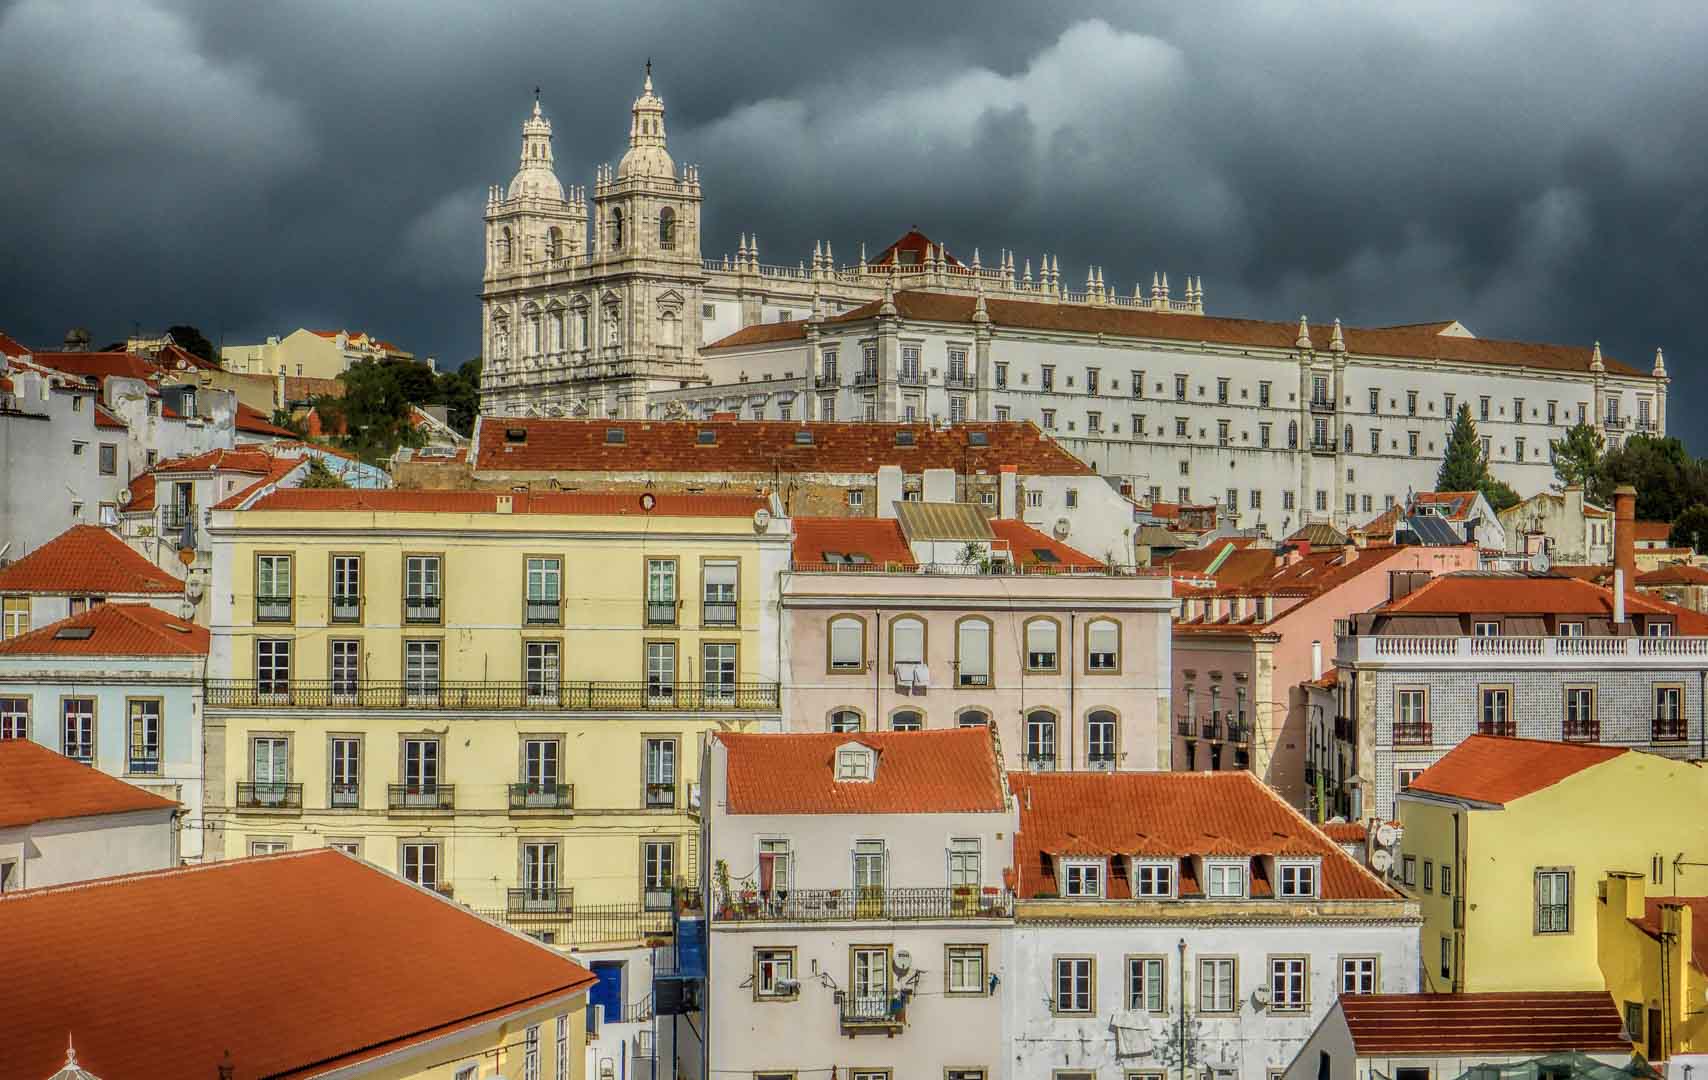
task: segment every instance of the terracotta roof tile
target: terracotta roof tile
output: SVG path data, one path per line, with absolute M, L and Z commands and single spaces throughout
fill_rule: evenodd
M 1337 843 L 1346 844 L 1355 842 L 1362 843 L 1366 841 L 1367 835 L 1366 827 L 1358 822 L 1343 821 L 1322 823 L 1319 827 L 1329 838 Z
M 585 968 L 537 942 L 483 920 L 457 904 L 328 848 L 15 892 L 0 898 L 0 930 L 11 947 L 10 976 L 0 988 L 0 1009 L 9 1019 L 5 1075 L 39 1077 L 63 1060 L 66 1031 L 73 1031 L 80 1063 L 97 1076 L 140 1080 L 173 1080 L 212 1072 L 228 1050 L 240 1077 L 285 1078 L 325 1074 L 355 1062 L 420 1047 L 448 1033 L 583 992 L 595 980 Z M 137 913 L 144 911 L 155 932 L 137 933 Z
M 135 477 L 128 486 L 130 498 L 121 508 L 123 513 L 144 512 L 151 512 L 155 509 L 156 481 L 152 472 L 145 472 Z
M 178 804 L 75 761 L 51 749 L 23 738 L 0 740 L 0 828 L 18 827 L 46 821 L 150 810 L 170 810 Z M 0 917 L 0 928 L 6 926 Z
M 1536 614 L 1612 616 L 1614 603 L 1612 590 L 1575 576 L 1542 575 L 1493 572 L 1460 572 L 1438 576 L 1406 596 L 1381 606 L 1381 612 L 1414 615 Z M 1708 617 L 1639 593 L 1627 592 L 1625 603 L 1628 614 L 1674 616 L 1680 634 L 1708 634 Z
M 805 340 L 807 323 L 803 319 L 768 323 L 757 323 L 742 328 L 701 348 L 702 352 L 726 348 L 741 347 L 782 342 Z
M 1625 748 L 1479 735 L 1470 736 L 1412 781 L 1410 788 L 1415 791 L 1496 804 L 1503 804 L 1547 788 L 1577 773 L 1630 752 Z
M 1632 1047 L 1624 1032 L 1624 1023 L 1606 991 L 1556 992 L 1343 995 L 1338 999 L 1359 1057 L 1390 1055 L 1446 1056 L 1495 1053 L 1534 1054 L 1562 1051 L 1593 1053 L 1631 1053 Z
M 1658 541 L 1666 544 L 1670 539 L 1672 528 L 1669 522 L 1659 521 L 1634 521 L 1632 531 L 1634 540 L 1641 542 L 1653 542 Z
M 1445 512 L 1437 515 L 1448 520 L 1463 521 L 1476 505 L 1477 492 L 1421 492 L 1413 495 L 1413 504 L 1445 508 Z
M 31 355 L 31 350 L 0 330 L 0 356 L 12 358 L 19 358 Z
M 95 407 L 94 420 L 94 425 L 97 429 L 120 430 L 128 430 L 128 425 L 120 418 L 98 402 Z
M 73 656 L 154 657 L 207 656 L 210 636 L 205 628 L 145 604 L 102 603 L 84 612 L 0 642 L 0 656 Z
M 876 256 L 867 261 L 870 266 L 924 266 L 929 254 L 940 246 L 915 227 L 910 229 Z M 956 257 L 945 250 L 944 255 L 949 265 L 957 267 L 965 266 Z M 900 257 L 901 252 L 914 256 L 910 262 L 904 262 Z
M 262 434 L 285 438 L 296 438 L 296 433 L 275 424 L 261 411 L 239 401 L 234 423 L 237 430 L 254 434 Z
M 1663 567 L 1638 576 L 1634 583 L 1641 586 L 1686 585 L 1708 585 L 1708 568 L 1682 563 Z
M 899 814 L 999 812 L 1007 807 L 1000 769 L 989 728 L 981 727 L 909 732 L 742 734 L 720 732 L 715 736 L 727 749 L 727 805 L 731 814 Z M 871 781 L 836 781 L 836 749 L 853 742 L 878 751 L 876 773 Z
M 91 524 L 74 526 L 0 572 L 0 593 L 29 593 L 115 595 L 182 593 L 184 583 L 149 561 L 108 530 Z
M 248 472 L 260 475 L 268 471 L 273 460 L 272 456 L 260 449 L 248 448 L 217 449 L 190 456 L 172 459 L 158 463 L 152 471 L 158 475 L 197 473 L 219 470 L 226 471 Z
M 306 458 L 281 456 L 271 459 L 266 472 L 254 481 L 215 505 L 214 509 L 234 509 L 240 507 L 249 498 L 270 484 L 278 483 L 304 464 Z
M 492 473 L 553 472 L 749 473 L 769 476 L 800 473 L 872 475 L 883 464 L 897 464 L 910 474 L 932 467 L 995 472 L 1003 465 L 1015 465 L 1021 476 L 1094 475 L 1092 469 L 1027 422 L 995 422 L 938 428 L 928 424 L 762 421 L 615 421 L 487 417 L 477 427 L 476 471 Z M 524 442 L 509 442 L 506 434 L 511 428 L 525 433 Z M 608 443 L 607 431 L 623 431 L 623 443 Z M 897 433 L 910 433 L 913 444 L 897 446 Z M 984 446 L 971 444 L 970 433 L 983 433 Z M 700 443 L 701 432 L 711 432 L 711 444 Z M 810 432 L 811 442 L 797 441 L 800 432 Z
M 913 553 L 895 519 L 861 518 L 798 517 L 794 519 L 793 563 L 803 567 L 829 565 L 828 553 L 863 556 L 874 570 L 881 570 L 892 563 L 907 568 L 915 565 Z
M 638 495 L 572 492 L 503 494 L 495 492 L 414 490 L 410 489 L 326 489 L 286 488 L 269 493 L 247 509 L 254 511 L 497 513 L 498 498 L 510 498 L 513 514 L 542 514 L 647 516 Z M 660 494 L 650 515 L 654 517 L 749 517 L 756 511 L 769 505 L 761 496 Z
M 153 381 L 165 373 L 163 368 L 146 357 L 128 352 L 73 352 L 34 352 L 32 359 L 36 362 L 63 372 L 99 379 L 111 376 L 120 376 Z
M 1015 859 L 1021 875 L 1021 897 L 1056 891 L 1053 872 L 1045 869 L 1044 855 L 1217 856 L 1295 855 L 1321 857 L 1323 870 L 1321 888 L 1324 899 L 1396 899 L 1396 894 L 1248 771 L 1221 772 L 1073 773 L 1009 773 L 1009 784 L 1020 807 L 1020 829 L 1015 838 Z
M 1055 566 L 1084 569 L 1097 568 L 1105 565 L 1098 559 L 1061 542 L 1020 520 L 1011 519 L 991 519 L 989 523 L 997 538 L 1007 542 L 1017 562 L 1024 567 Z M 1130 559 L 1121 559 L 1121 553 L 1116 552 L 1116 563 L 1127 563 Z M 1039 555 L 1040 551 L 1049 553 L 1053 558 L 1045 558 Z

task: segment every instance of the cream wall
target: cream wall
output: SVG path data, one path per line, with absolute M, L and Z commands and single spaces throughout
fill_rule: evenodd
M 0 862 L 18 862 L 7 888 L 37 888 L 123 874 L 172 868 L 178 865 L 178 826 L 173 809 L 162 809 L 49 820 L 26 826 L 0 829 Z
M 585 1062 L 585 1014 L 587 993 L 585 989 L 493 1021 L 484 1022 L 464 1031 L 414 1044 L 401 1051 L 315 1074 L 324 1080 L 454 1080 L 463 1069 L 474 1068 L 476 1079 L 524 1077 L 528 1029 L 538 1026 L 539 1057 L 536 1080 L 583 1080 L 587 1074 Z M 556 1042 L 558 1017 L 566 1018 L 566 1068 L 557 1069 Z

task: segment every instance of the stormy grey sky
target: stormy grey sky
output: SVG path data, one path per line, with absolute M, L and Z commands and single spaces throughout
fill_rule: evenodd
M 707 255 L 734 249 L 738 232 L 758 232 L 764 261 L 795 264 L 826 238 L 843 262 L 916 224 L 960 254 L 1058 253 L 1065 282 L 1080 283 L 1090 262 L 1124 292 L 1155 269 L 1202 276 L 1213 313 L 1373 324 L 1457 317 L 1481 335 L 1588 344 L 1646 368 L 1662 344 L 1673 379 L 1669 427 L 1706 452 L 1703 292 L 1708 268 L 1708 4 L 1254 2 L 1245 4 L 819 3 L 196 2 L 184 0 L 0 0 L 0 329 L 39 347 L 84 324 L 100 343 L 142 326 L 188 321 L 231 343 L 306 326 L 364 328 L 454 366 L 477 351 L 482 199 L 487 185 L 509 180 L 535 84 L 542 85 L 563 181 L 590 184 L 595 164 L 619 157 L 643 61 L 651 55 L 677 161 L 701 163 Z

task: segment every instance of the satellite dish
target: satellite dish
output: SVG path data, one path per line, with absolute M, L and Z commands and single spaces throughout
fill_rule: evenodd
M 1385 873 L 1393 866 L 1393 856 L 1387 849 L 1378 849 L 1371 854 L 1370 861 L 1372 868 L 1379 873 Z
M 912 963 L 912 959 L 910 951 L 906 949 L 900 949 L 895 952 L 893 959 L 894 966 L 898 974 L 907 972 L 911 967 Z
M 768 527 L 771 521 L 771 516 L 770 511 L 764 508 L 760 508 L 754 512 L 753 519 L 753 524 L 756 532 L 763 533 Z
M 1267 1007 L 1271 999 L 1269 986 L 1264 984 L 1260 984 L 1253 993 L 1253 999 L 1259 1008 Z
M 651 492 L 645 492 L 640 497 L 639 504 L 642 510 L 649 513 L 656 507 L 656 496 Z
M 1065 517 L 1057 519 L 1053 528 L 1053 532 L 1057 539 L 1065 539 L 1069 534 L 1071 527 L 1071 522 Z
M 117 495 L 117 500 L 118 504 L 121 508 L 129 505 L 132 500 L 132 493 L 128 487 L 120 489 Z
M 1383 822 L 1376 828 L 1376 841 L 1382 848 L 1392 848 L 1398 840 L 1398 832 L 1391 823 Z

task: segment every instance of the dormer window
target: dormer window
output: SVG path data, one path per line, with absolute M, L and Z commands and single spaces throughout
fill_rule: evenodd
M 1205 860 L 1205 896 L 1214 899 L 1244 899 L 1247 894 L 1247 866 L 1244 860 Z
M 1141 898 L 1174 898 L 1176 894 L 1176 867 L 1172 860 L 1135 860 L 1132 869 L 1132 887 L 1134 896 Z
M 838 748 L 836 759 L 836 777 L 838 781 L 862 782 L 872 780 L 875 773 L 874 753 L 870 748 L 856 744 Z
M 1280 861 L 1278 865 L 1279 896 L 1283 898 L 1316 898 L 1319 894 L 1319 866 L 1315 861 L 1297 862 Z
M 1062 895 L 1066 897 L 1087 898 L 1102 898 L 1104 890 L 1104 864 L 1100 861 L 1077 860 L 1063 862 Z

